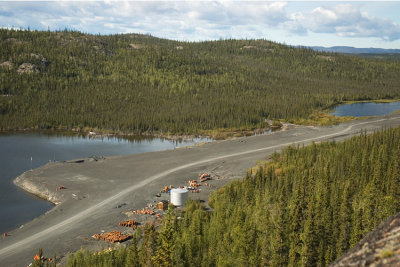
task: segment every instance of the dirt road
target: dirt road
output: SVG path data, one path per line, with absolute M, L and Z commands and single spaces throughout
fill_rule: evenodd
M 52 257 L 55 253 L 60 256 L 84 246 L 96 249 L 106 245 L 91 238 L 94 233 L 116 229 L 119 220 L 126 219 L 125 211 L 142 208 L 147 204 L 159 200 L 154 196 L 165 185 L 187 185 L 188 180 L 197 177 L 200 172 L 212 172 L 214 176 L 221 178 L 211 181 L 218 187 L 233 179 L 243 177 L 247 169 L 255 164 L 258 159 L 264 159 L 270 154 L 292 144 L 299 145 L 321 140 L 342 140 L 357 134 L 362 130 L 372 131 L 400 125 L 400 117 L 394 115 L 361 121 L 357 121 L 330 127 L 289 126 L 287 130 L 264 135 L 239 138 L 235 140 L 213 142 L 200 146 L 181 148 L 173 150 L 107 158 L 103 160 L 93 161 L 87 160 L 56 163 L 51 163 L 22 175 L 19 180 L 32 184 L 55 195 L 60 203 L 47 213 L 13 231 L 6 237 L 0 238 L 0 266 L 24 266 L 30 263 L 38 248 L 42 248 L 47 256 Z M 209 191 L 204 189 L 202 193 L 191 197 L 207 198 Z M 67 189 L 57 190 L 61 184 Z

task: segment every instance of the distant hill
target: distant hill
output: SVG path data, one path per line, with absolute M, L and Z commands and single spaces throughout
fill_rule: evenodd
M 280 119 L 296 123 L 309 119 L 315 120 L 317 112 L 346 100 L 364 100 L 400 97 L 400 62 L 379 54 L 380 58 L 366 58 L 343 54 L 329 54 L 308 49 L 292 47 L 264 40 L 225 40 L 202 42 L 179 42 L 139 34 L 93 35 L 70 31 L 53 32 L 45 31 L 21 31 L 0 29 L 0 130 L 29 129 L 47 129 L 74 130 L 87 132 L 99 129 L 116 133 L 157 134 L 200 134 L 218 131 L 244 131 L 267 127 L 266 120 Z
M 323 52 L 334 52 L 338 53 L 359 54 L 396 54 L 400 53 L 400 49 L 392 49 L 372 48 L 358 48 L 346 46 L 336 46 L 330 47 L 312 46 L 310 48 L 316 51 Z

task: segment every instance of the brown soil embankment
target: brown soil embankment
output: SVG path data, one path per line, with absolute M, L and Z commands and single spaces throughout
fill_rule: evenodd
M 56 205 L 60 204 L 61 200 L 60 196 L 54 192 L 53 192 L 43 184 L 38 183 L 38 182 L 33 180 L 31 173 L 31 171 L 26 171 L 28 172 L 25 172 L 14 180 L 14 184 L 26 191 L 41 198 L 49 201 Z

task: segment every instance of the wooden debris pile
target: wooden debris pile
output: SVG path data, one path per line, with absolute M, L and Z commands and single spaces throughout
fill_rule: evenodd
M 111 243 L 122 242 L 123 242 L 133 237 L 132 236 L 131 234 L 124 234 L 116 230 L 114 230 L 114 231 L 101 234 L 94 234 L 93 237 L 97 239 L 106 241 Z
M 129 220 L 126 220 L 121 222 L 120 221 L 118 225 L 120 226 L 127 227 L 132 227 L 132 228 L 134 231 L 137 227 L 137 223 L 138 225 L 137 221 L 128 219 Z
M 119 226 L 129 227 L 133 227 L 132 226 L 137 224 L 138 223 L 134 220 L 131 220 L 129 219 L 121 222 L 119 222 Z
M 148 209 L 141 209 L 143 210 L 139 210 L 133 211 L 133 214 L 144 214 L 153 215 L 156 213 L 152 210 Z
M 199 186 L 203 185 L 201 183 L 205 183 L 204 184 L 205 186 L 212 187 L 212 185 L 204 182 L 211 180 L 211 175 L 206 173 L 204 173 L 199 176 L 200 183 L 196 182 L 198 181 L 196 180 L 190 180 L 188 181 L 189 185 L 188 189 L 192 192 L 190 193 L 199 193 Z
M 189 180 L 188 182 L 190 187 L 196 188 L 201 185 L 199 184 L 198 184 L 196 180 Z
M 211 178 L 210 174 L 202 173 L 204 174 L 201 174 L 199 178 L 200 180 L 200 182 L 204 182 L 211 179 Z

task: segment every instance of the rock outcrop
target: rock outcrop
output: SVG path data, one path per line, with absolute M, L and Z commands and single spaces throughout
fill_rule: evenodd
M 32 53 L 30 54 L 31 58 L 33 58 L 39 60 L 40 60 L 43 65 L 47 66 L 49 63 L 49 62 L 43 55 L 39 54 Z
M 17 72 L 20 74 L 27 74 L 39 72 L 37 66 L 31 63 L 23 63 L 18 67 Z
M 132 43 L 128 45 L 130 46 L 130 47 L 134 49 L 140 49 L 144 48 L 144 46 L 140 44 L 136 44 Z
M 333 267 L 340 267 L 344 266 L 348 267 L 353 266 L 400 266 L 400 212 L 379 225 L 376 229 L 365 236 L 359 243 L 340 258 L 333 262 L 330 266 Z
M 13 68 L 13 63 L 10 61 L 6 61 L 2 63 L 1 62 L 0 67 L 11 69 Z

